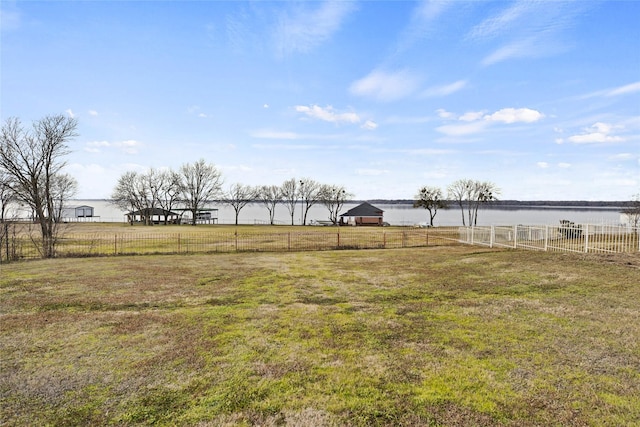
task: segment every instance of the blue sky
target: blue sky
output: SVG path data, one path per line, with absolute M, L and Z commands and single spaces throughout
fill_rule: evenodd
M 203 158 L 220 168 L 226 184 L 279 184 L 292 177 L 308 177 L 324 183 L 343 184 L 359 199 L 411 199 L 422 184 L 444 188 L 461 178 L 493 181 L 502 190 L 501 199 L 536 200 L 629 200 L 640 188 L 640 1 L 472 1 L 334 1 L 275 2 L 167 1 L 16 1 L 1 1 L 0 118 L 19 117 L 27 124 L 50 113 L 66 113 L 79 119 L 79 137 L 72 142 L 67 171 L 80 181 L 79 198 L 107 198 L 123 171 L 173 167 Z

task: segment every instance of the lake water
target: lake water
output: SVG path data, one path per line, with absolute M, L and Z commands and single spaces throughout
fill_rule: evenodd
M 505 209 L 487 208 L 478 210 L 478 225 L 510 225 L 519 224 L 542 225 L 558 225 L 560 220 L 566 219 L 577 223 L 604 224 L 617 224 L 621 222 L 620 209 L 585 207 L 558 208 L 540 207 L 542 208 Z M 376 207 L 384 210 L 384 220 L 392 225 L 412 225 L 429 222 L 428 210 L 414 208 L 408 204 L 397 204 L 375 203 Z M 88 205 L 94 207 L 94 215 L 100 217 L 100 221 L 107 222 L 125 222 L 125 212 L 105 200 L 72 200 L 70 205 Z M 241 210 L 238 221 L 242 224 L 251 224 L 267 222 L 269 218 L 268 211 L 263 205 L 256 203 L 251 203 Z M 439 210 L 434 221 L 435 226 L 455 226 L 462 225 L 461 212 L 457 207 L 445 210 Z M 218 224 L 233 224 L 235 219 L 235 212 L 230 206 L 222 204 L 213 204 L 209 207 L 218 209 Z M 310 210 L 307 217 L 307 222 L 313 220 L 328 221 L 328 210 L 322 205 L 314 205 Z M 291 220 L 288 211 L 284 205 L 278 205 L 276 209 L 276 222 L 290 224 Z M 295 224 L 301 224 L 302 206 L 298 206 L 295 213 L 294 220 Z M 357 203 L 347 203 L 340 212 L 343 213 L 359 204 Z

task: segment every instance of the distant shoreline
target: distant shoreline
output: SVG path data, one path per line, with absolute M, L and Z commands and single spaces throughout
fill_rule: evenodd
M 632 205 L 632 201 L 573 201 L 569 200 L 561 201 L 547 201 L 543 200 L 533 201 L 505 200 L 499 200 L 481 204 L 481 209 L 500 209 L 504 210 L 527 209 L 549 209 L 578 210 L 587 209 L 620 210 Z M 371 199 L 366 201 L 373 204 L 394 205 L 412 205 L 415 201 L 411 199 Z M 75 201 L 100 201 L 109 202 L 111 199 L 98 199 L 71 199 Z M 457 202 L 449 200 L 449 209 L 458 208 Z M 345 203 L 352 204 L 360 203 L 366 200 L 349 200 Z M 220 200 L 212 200 L 211 203 L 224 203 Z M 253 203 L 259 203 L 257 200 Z

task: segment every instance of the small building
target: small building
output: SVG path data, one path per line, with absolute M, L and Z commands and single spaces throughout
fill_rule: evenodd
M 129 212 L 126 214 L 127 218 L 127 222 L 133 224 L 137 222 L 147 224 L 176 224 L 180 223 L 181 215 L 171 211 L 159 208 L 146 208 L 141 210 Z
M 94 217 L 94 209 L 92 206 L 84 205 L 80 205 L 76 206 L 68 206 L 63 208 L 60 216 L 63 221 L 91 221 Z
M 342 225 L 367 226 L 384 226 L 383 215 L 384 211 L 366 202 L 365 202 L 357 206 L 340 215 L 340 219 L 339 224 Z

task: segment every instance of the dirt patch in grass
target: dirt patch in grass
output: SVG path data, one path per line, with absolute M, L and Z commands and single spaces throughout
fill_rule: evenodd
M 507 251 L 460 247 L 306 253 L 161 256 L 46 260 L 3 265 L 0 286 L 0 425 L 318 425 L 475 425 L 479 426 L 596 425 L 631 425 L 640 418 L 640 274 L 637 257 Z

